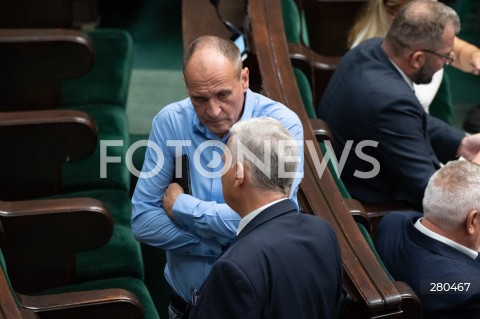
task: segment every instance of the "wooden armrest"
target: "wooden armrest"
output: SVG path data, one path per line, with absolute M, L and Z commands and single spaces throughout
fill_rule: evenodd
M 75 292 L 51 295 L 31 296 L 19 294 L 19 299 L 24 309 L 27 309 L 39 314 L 42 318 L 45 316 L 49 318 L 67 318 L 71 319 L 96 318 L 104 318 L 127 319 L 144 318 L 144 313 L 143 308 L 135 295 L 127 290 L 121 289 L 106 289 L 81 292 Z
M 392 211 L 405 210 L 415 210 L 405 203 L 404 202 L 396 201 L 397 202 L 379 203 L 363 203 L 363 206 L 366 212 L 367 217 L 369 221 L 370 226 L 370 230 L 372 238 L 375 238 L 378 225 L 383 217 Z
M 299 68 L 303 68 L 301 66 L 302 62 L 308 65 L 321 70 L 335 70 L 341 58 L 340 56 L 326 56 L 319 54 L 307 47 L 301 44 L 289 43 L 288 48 L 290 58 L 293 64 L 299 63 Z
M 80 76 L 88 72 L 93 65 L 93 59 L 94 47 L 90 38 L 84 33 L 76 30 L 60 29 L 0 29 L 0 48 L 2 52 L 2 60 L 9 62 L 2 65 L 2 74 L 12 75 L 14 79 L 29 76 L 62 79 Z
M 2 182 L 0 186 L 0 200 L 17 200 L 50 195 L 58 193 L 61 187 L 61 164 L 76 161 L 86 158 L 95 150 L 97 143 L 97 129 L 93 119 L 83 112 L 68 110 L 53 110 L 49 111 L 13 112 L 0 112 L 0 143 L 5 150 L 0 158 Z
M 397 289 L 401 295 L 403 300 L 402 304 L 402 308 L 404 312 L 404 318 L 418 319 L 422 319 L 422 312 L 423 310 L 421 306 L 421 302 L 419 298 L 410 286 L 404 282 L 400 281 L 395 281 L 394 283 Z
M 352 198 L 344 198 L 345 202 L 348 208 L 350 213 L 353 217 L 356 222 L 362 224 L 370 233 L 371 229 L 371 227 L 369 221 L 368 215 L 365 211 L 364 208 L 360 202 Z
M 328 140 L 333 142 L 333 138 L 330 130 L 327 123 L 324 120 L 316 118 L 317 119 L 309 119 L 310 124 L 312 128 L 314 134 L 318 142 Z
M 0 79 L 0 87 L 2 91 L 2 99 L 0 103 L 0 110 L 6 111 L 50 109 L 61 105 L 61 80 L 76 77 L 86 74 L 93 67 L 94 52 L 93 43 L 87 35 L 78 31 L 59 29 L 0 29 L 0 49 L 2 57 L 2 75 Z
M 320 101 L 320 99 L 327 86 L 330 79 L 340 60 L 340 56 L 329 57 L 320 55 L 304 45 L 288 43 L 289 56 L 293 67 L 299 68 L 307 77 L 310 81 L 310 85 L 313 91 L 313 100 L 315 107 Z
M 74 282 L 76 253 L 82 251 L 97 249 L 105 244 L 110 238 L 113 232 L 113 219 L 107 208 L 98 200 L 87 198 L 70 198 L 68 199 L 36 200 L 20 202 L 0 202 L 0 219 L 2 227 L 0 232 L 2 249 L 9 271 L 11 281 L 16 290 L 24 293 L 46 289 Z

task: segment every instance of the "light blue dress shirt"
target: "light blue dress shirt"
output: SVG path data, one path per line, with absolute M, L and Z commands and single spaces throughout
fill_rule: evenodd
M 142 172 L 148 178 L 141 176 L 138 180 L 132 200 L 133 207 L 132 218 L 132 226 L 135 237 L 146 244 L 164 249 L 168 258 L 164 273 L 167 281 L 179 296 L 190 302 L 193 290 L 199 288 L 208 274 L 212 265 L 221 254 L 224 247 L 228 245 L 235 237 L 240 218 L 224 201 L 222 191 L 220 170 L 222 165 L 221 156 L 230 133 L 222 138 L 212 133 L 199 121 L 189 98 L 165 107 L 154 117 Z M 280 121 L 303 147 L 303 131 L 302 125 L 297 115 L 285 106 L 266 97 L 248 90 L 241 120 L 259 117 L 271 117 Z M 176 198 L 173 208 L 173 222 L 163 210 L 162 198 L 168 186 L 173 181 L 175 158 L 186 153 L 189 158 L 192 195 L 182 194 Z M 297 203 L 297 193 L 301 178 L 296 178 L 292 187 L 291 198 Z M 299 171 L 303 172 L 303 148 L 300 157 Z M 204 147 L 202 151 L 197 150 L 200 145 Z

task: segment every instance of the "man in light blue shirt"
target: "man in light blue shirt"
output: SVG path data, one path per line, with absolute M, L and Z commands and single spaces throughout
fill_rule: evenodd
M 303 146 L 303 129 L 298 116 L 284 105 L 249 90 L 249 68 L 243 68 L 239 50 L 230 40 L 212 36 L 206 36 L 195 40 L 184 55 L 184 77 L 189 98 L 164 107 L 154 119 L 144 163 L 133 197 L 132 229 L 137 239 L 149 245 L 161 248 L 167 252 L 166 279 L 174 291 L 177 307 L 171 302 L 169 311 L 172 318 L 181 318 L 184 312 L 182 302 L 190 303 L 193 291 L 199 288 L 208 274 L 212 265 L 235 236 L 240 217 L 224 203 L 221 182 L 222 154 L 230 134 L 229 129 L 235 122 L 255 117 L 272 117 L 280 121 Z M 180 184 L 172 183 L 176 169 L 179 178 L 181 162 L 177 160 L 183 154 L 188 155 L 192 195 L 185 194 Z M 290 196 L 298 206 L 296 194 L 301 180 L 301 174 L 295 179 Z M 303 152 L 300 152 L 298 171 L 303 172 Z

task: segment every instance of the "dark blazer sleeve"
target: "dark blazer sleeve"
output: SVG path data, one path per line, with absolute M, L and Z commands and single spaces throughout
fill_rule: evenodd
M 242 319 L 247 318 L 251 319 L 262 318 L 257 315 L 262 313 L 258 298 L 252 283 L 242 269 L 232 262 L 226 259 L 220 259 L 214 265 L 210 273 L 205 282 L 202 286 L 200 295 L 195 306 L 192 306 L 191 312 L 189 318 L 216 319 L 234 318 Z
M 396 96 L 379 110 L 375 124 L 375 138 L 378 142 L 378 153 L 381 158 L 381 164 L 388 167 L 380 167 L 384 172 L 388 172 L 390 179 L 395 182 L 402 198 L 409 199 L 412 206 L 421 210 L 423 194 L 429 179 L 440 166 L 427 135 L 427 121 L 425 113 L 413 99 L 414 95 Z
M 437 156 L 442 163 L 445 163 L 449 161 L 454 159 L 457 155 L 457 151 L 460 144 L 462 140 L 465 136 L 465 133 L 447 124 L 441 120 L 434 117 L 430 115 L 427 115 L 427 125 L 431 143 L 434 150 Z

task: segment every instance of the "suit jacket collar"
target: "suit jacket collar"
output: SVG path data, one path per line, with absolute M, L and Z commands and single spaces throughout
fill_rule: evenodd
M 294 203 L 289 199 L 285 199 L 269 207 L 268 207 L 248 223 L 245 227 L 235 239 L 234 243 L 244 237 L 253 230 L 262 224 L 270 220 L 289 212 L 296 211 L 296 207 Z
M 430 251 L 435 254 L 439 255 L 466 263 L 479 263 L 479 258 L 476 260 L 456 249 L 440 241 L 434 239 L 424 234 L 414 227 L 414 223 L 422 216 L 415 216 L 408 221 L 407 230 L 407 234 L 411 239 L 414 242 L 418 245 Z

